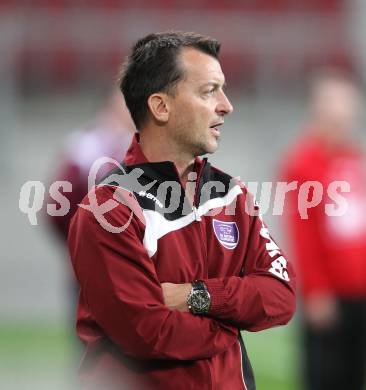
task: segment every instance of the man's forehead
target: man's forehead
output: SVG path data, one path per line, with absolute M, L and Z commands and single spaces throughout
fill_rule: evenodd
M 188 48 L 182 49 L 181 58 L 182 64 L 185 71 L 186 80 L 201 81 L 199 82 L 203 84 L 215 81 L 222 84 L 226 81 L 220 65 L 219 61 L 215 58 L 196 49 Z

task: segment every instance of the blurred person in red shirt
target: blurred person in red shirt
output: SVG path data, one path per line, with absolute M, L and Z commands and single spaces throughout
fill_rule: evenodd
M 60 188 L 57 191 L 69 201 L 69 210 L 64 216 L 46 214 L 54 234 L 66 245 L 70 221 L 77 209 L 79 204 L 88 191 L 88 176 L 93 163 L 101 157 L 108 157 L 119 162 L 123 160 L 132 138 L 135 128 L 121 92 L 117 89 L 109 95 L 103 106 L 94 117 L 84 126 L 70 134 L 66 141 L 57 166 L 51 177 L 50 183 L 58 181 L 66 181 L 72 184 L 71 192 L 67 192 Z M 70 316 L 74 322 L 76 303 L 79 289 L 71 269 L 68 291 L 70 290 Z M 113 164 L 105 163 L 98 170 L 98 181 L 110 170 Z M 49 203 L 54 205 L 55 199 L 50 196 Z M 70 264 L 66 261 L 66 265 L 69 269 Z M 57 204 L 56 208 L 61 207 Z
M 130 144 L 135 127 L 125 104 L 123 96 L 119 90 L 115 90 L 108 98 L 103 107 L 92 120 L 83 127 L 75 131 L 68 137 L 60 159 L 60 162 L 51 178 L 51 182 L 58 181 L 69 181 L 72 185 L 72 192 L 67 192 L 60 190 L 61 194 L 69 200 L 70 204 L 70 210 L 65 216 L 55 216 L 47 215 L 58 236 L 66 242 L 68 234 L 69 223 L 77 208 L 77 206 L 88 192 L 88 177 L 90 169 L 95 161 L 102 157 L 108 157 L 118 162 L 122 161 Z M 109 164 L 103 164 L 98 171 L 98 179 L 105 175 L 113 165 Z M 50 203 L 55 203 L 53 198 Z
M 323 189 L 320 204 L 308 210 L 308 219 L 301 217 L 298 191 L 287 192 L 285 207 L 285 218 L 289 243 L 296 260 L 302 295 L 302 317 L 304 350 L 305 388 L 311 390 L 333 390 L 337 389 L 362 390 L 365 376 L 366 348 L 366 177 L 365 162 L 354 130 L 360 109 L 361 95 L 356 82 L 347 74 L 335 69 L 329 69 L 319 74 L 313 81 L 310 97 L 310 119 L 301 138 L 291 146 L 282 163 L 282 180 L 289 182 L 297 181 L 297 190 L 304 182 L 315 181 L 321 183 Z M 329 185 L 335 181 L 344 181 L 348 183 L 350 191 L 331 194 Z M 342 202 L 341 195 L 345 206 L 345 211 L 338 216 L 332 216 L 326 209 L 333 204 L 337 213 L 335 201 Z M 308 195 L 308 200 L 316 196 L 314 187 Z

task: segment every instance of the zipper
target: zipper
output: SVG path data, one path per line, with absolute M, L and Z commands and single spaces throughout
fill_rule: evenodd
M 198 222 L 202 220 L 201 216 L 200 216 L 197 208 L 195 208 L 197 207 L 193 205 L 192 208 L 192 210 L 194 214 L 195 221 L 199 221 Z
M 200 215 L 199 214 L 199 209 L 198 211 L 199 206 L 198 201 L 198 192 L 200 189 L 200 183 L 203 171 L 207 161 L 207 158 L 204 158 L 202 164 L 201 168 L 198 174 L 198 176 L 196 182 L 196 186 L 193 199 L 192 211 L 193 211 L 195 219 L 195 221 L 201 221 L 202 219 Z
M 201 168 L 198 174 L 198 176 L 196 182 L 196 187 L 194 195 L 193 204 L 193 209 L 199 210 L 198 209 L 198 199 L 197 195 L 198 191 L 200 188 L 200 183 L 203 171 L 207 161 L 207 158 L 204 158 L 202 164 Z
M 201 242 L 204 258 L 205 272 L 205 276 L 208 277 L 208 261 L 207 244 L 207 240 L 203 231 L 203 228 L 201 223 L 202 219 L 199 213 L 198 193 L 201 187 L 200 183 L 202 178 L 202 173 L 205 167 L 208 158 L 204 158 L 202 164 L 200 171 L 199 171 L 196 183 L 196 186 L 194 194 L 192 210 L 194 214 L 195 219 L 198 223 L 201 237 Z
M 200 183 L 202 178 L 202 173 L 205 167 L 208 158 L 204 158 L 202 164 L 201 168 L 197 175 L 195 192 L 194 193 L 192 209 L 194 216 L 195 221 L 198 222 L 198 227 L 200 232 L 201 238 L 201 244 L 203 252 L 204 266 L 204 272 L 206 277 L 208 277 L 208 261 L 207 244 L 207 240 L 204 234 L 203 230 L 202 223 L 201 224 L 202 219 L 199 213 L 198 193 L 201 187 Z M 208 360 L 206 363 L 209 374 L 209 378 L 210 382 L 209 387 L 210 389 L 214 389 L 214 385 L 213 380 L 214 376 L 212 372 L 210 363 Z

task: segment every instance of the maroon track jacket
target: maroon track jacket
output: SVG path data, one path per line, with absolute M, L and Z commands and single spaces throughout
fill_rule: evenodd
M 206 159 L 195 159 L 196 180 L 188 181 L 187 185 L 196 185 L 193 208 L 187 199 L 173 162 L 149 163 L 141 152 L 137 135 L 131 145 L 123 164 L 111 172 L 105 180 L 91 190 L 72 220 L 69 235 L 69 244 L 72 263 L 80 286 L 80 297 L 77 314 L 77 329 L 79 337 L 87 346 L 80 370 L 81 379 L 87 389 L 255 389 L 254 378 L 239 329 L 256 331 L 288 323 L 295 309 L 294 272 L 270 236 L 245 188 L 230 176 L 210 166 Z M 208 316 L 200 316 L 167 308 L 164 304 L 161 282 L 184 283 L 198 280 L 204 281 L 211 295 L 211 307 Z

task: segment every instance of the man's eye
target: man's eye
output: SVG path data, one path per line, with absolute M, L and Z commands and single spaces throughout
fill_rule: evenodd
M 214 95 L 216 91 L 216 87 L 215 89 L 214 87 L 210 89 L 204 91 L 202 96 L 205 98 L 206 98 L 210 97 Z

